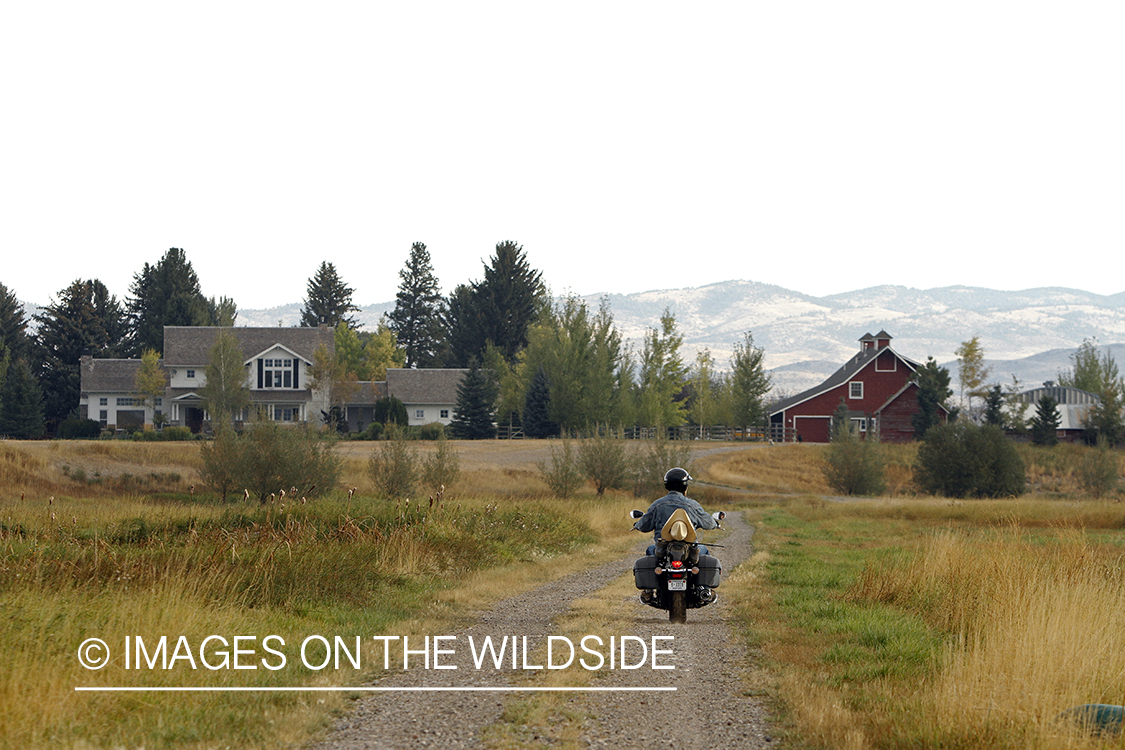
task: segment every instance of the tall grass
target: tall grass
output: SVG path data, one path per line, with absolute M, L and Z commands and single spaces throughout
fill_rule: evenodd
M 912 612 L 948 637 L 936 676 L 921 696 L 928 709 L 919 714 L 920 730 L 933 737 L 949 734 L 951 726 L 966 737 L 988 736 L 1009 747 L 1057 747 L 1067 731 L 1056 720 L 1062 710 L 1085 703 L 1125 703 L 1125 631 L 1120 620 L 1125 608 L 1125 556 L 1119 546 L 1100 546 L 1076 531 L 1048 541 L 1013 531 L 984 539 L 950 532 L 934 535 L 908 563 L 883 564 L 867 569 L 848 593 L 855 600 L 890 603 Z
M 155 505 L 143 498 L 123 501 L 117 509 L 95 500 L 16 501 L 1 509 L 0 546 L 0 644 L 6 656 L 0 675 L 0 744 L 23 747 L 93 744 L 158 747 L 211 746 L 220 742 L 240 746 L 269 746 L 300 739 L 328 718 L 324 708 L 289 695 L 264 694 L 228 702 L 209 693 L 168 696 L 74 693 L 75 686 L 185 686 L 355 684 L 368 674 L 345 671 L 328 675 L 299 668 L 292 658 L 284 670 L 210 671 L 206 669 L 124 670 L 119 652 L 109 669 L 93 672 L 79 667 L 75 651 L 87 637 L 99 637 L 120 649 L 126 636 L 140 636 L 152 643 L 164 634 L 173 642 L 182 635 L 195 645 L 211 634 L 226 636 L 281 634 L 290 645 L 311 634 L 371 636 L 427 612 L 436 594 L 476 570 L 562 555 L 590 544 L 596 536 L 580 517 L 559 503 L 525 503 L 517 507 L 481 500 L 386 503 L 359 496 L 307 504 L 223 506 L 185 502 Z

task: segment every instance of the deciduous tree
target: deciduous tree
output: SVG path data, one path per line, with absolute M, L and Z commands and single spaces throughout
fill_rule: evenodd
M 243 412 L 250 404 L 250 398 L 244 354 L 239 345 L 237 338 L 229 328 L 221 328 L 210 351 L 208 364 L 205 374 L 205 382 L 199 393 L 214 425 L 229 424 L 232 419 L 240 419 Z
M 955 352 L 958 358 L 960 384 L 961 388 L 961 400 L 964 405 L 968 396 L 968 410 L 972 413 L 972 397 L 983 397 L 985 393 L 984 386 L 992 368 L 984 366 L 984 353 L 978 336 L 973 336 L 970 340 L 963 342 Z
M 682 391 L 686 378 L 686 370 L 680 354 L 683 338 L 677 331 L 674 315 L 667 308 L 662 315 L 660 329 L 650 329 L 645 337 L 639 363 L 640 367 L 636 384 L 638 419 L 641 424 L 660 427 L 677 427 L 685 422 L 685 404 L 675 398 Z
M 735 425 L 745 427 L 764 425 L 767 416 L 764 400 L 772 385 L 771 379 L 764 367 L 764 349 L 755 346 L 752 333 L 747 330 L 742 341 L 734 344 L 731 360 L 731 371 L 728 386 L 728 395 L 731 405 L 730 411 Z

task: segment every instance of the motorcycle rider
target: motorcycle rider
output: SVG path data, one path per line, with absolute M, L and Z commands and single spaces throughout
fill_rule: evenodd
M 714 529 L 719 527 L 718 521 L 706 512 L 698 502 L 686 496 L 688 483 L 694 480 L 685 469 L 677 467 L 668 470 L 664 476 L 664 484 L 668 494 L 652 503 L 642 517 L 634 522 L 633 529 L 644 532 L 654 531 L 654 544 L 648 547 L 646 554 L 651 555 L 662 554 L 664 546 L 660 538 L 660 531 L 677 508 L 683 508 L 694 526 L 703 529 Z M 711 589 L 701 586 L 697 593 L 703 601 L 712 602 L 717 598 Z M 700 554 L 708 554 L 707 548 L 701 544 L 693 552 L 689 561 L 694 565 Z M 642 601 L 646 601 L 656 594 L 651 591 L 644 591 L 641 595 Z

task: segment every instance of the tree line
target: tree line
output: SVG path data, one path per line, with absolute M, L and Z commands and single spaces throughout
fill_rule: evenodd
M 413 243 L 402 270 L 394 308 L 369 332 L 354 319 L 353 292 L 330 261 L 322 262 L 308 281 L 299 325 L 334 327 L 335 356 L 324 354 L 313 366 L 318 382 L 329 387 L 333 400 L 342 404 L 354 382 L 384 379 L 387 367 L 466 368 L 454 428 L 466 436 L 488 436 L 494 423 L 520 426 L 530 437 L 572 433 L 607 425 L 638 424 L 667 427 L 695 424 L 761 425 L 765 418 L 764 398 L 771 387 L 761 351 L 748 331 L 735 346 L 728 370 L 722 370 L 708 351 L 700 352 L 693 363 L 685 362 L 674 315 L 668 310 L 648 332 L 637 350 L 625 343 L 605 302 L 595 311 L 575 296 L 553 301 L 540 271 L 532 267 L 521 244 L 504 240 L 484 265 L 481 278 L 457 285 L 444 296 L 424 242 Z M 14 292 L 0 283 L 0 435 L 26 439 L 53 433 L 62 420 L 77 416 L 80 388 L 80 357 L 135 358 L 152 364 L 161 356 L 164 326 L 234 326 L 238 312 L 234 299 L 206 297 L 184 249 L 171 248 L 154 264 L 146 263 L 134 276 L 125 301 L 119 301 L 99 279 L 76 280 L 60 291 L 46 308 L 29 320 Z

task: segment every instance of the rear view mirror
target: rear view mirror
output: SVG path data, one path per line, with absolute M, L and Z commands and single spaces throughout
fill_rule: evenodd
M 629 517 L 635 520 L 640 518 L 644 515 L 643 511 L 638 510 L 634 509 L 629 512 Z

